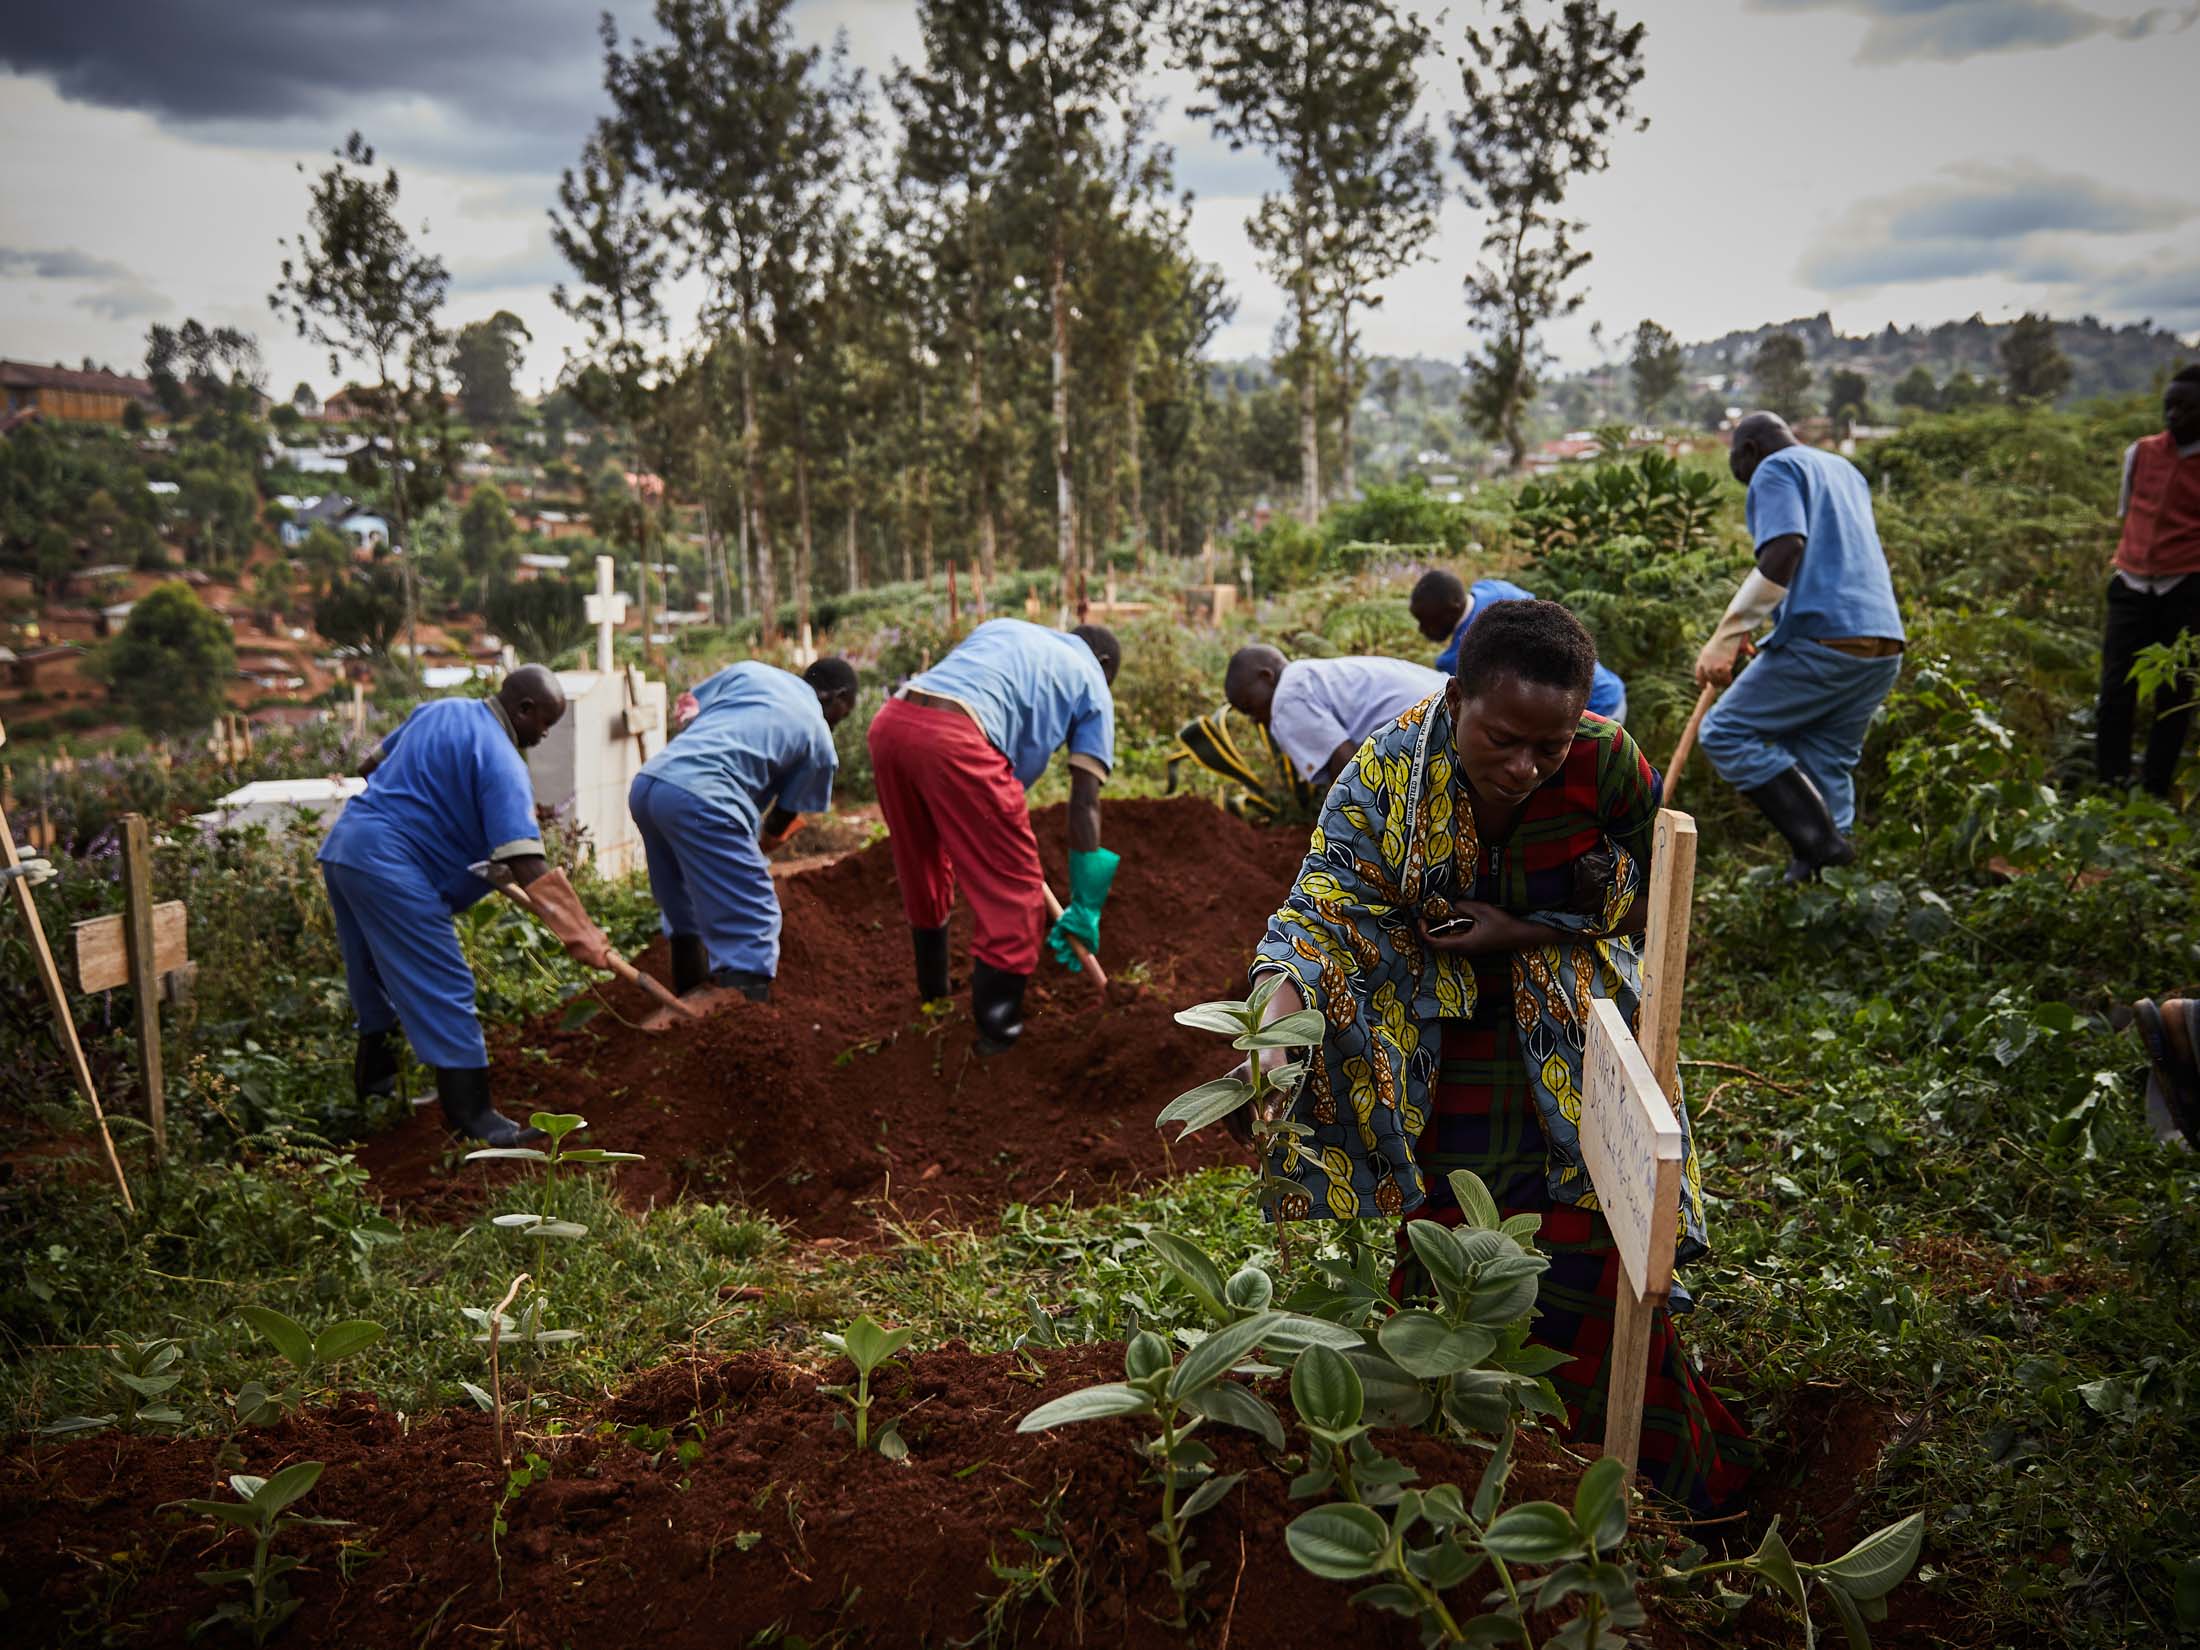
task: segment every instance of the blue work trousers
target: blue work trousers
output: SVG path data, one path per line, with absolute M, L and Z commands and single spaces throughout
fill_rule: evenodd
M 651 890 L 661 910 L 664 933 L 701 936 L 713 971 L 727 968 L 775 978 L 780 952 L 782 914 L 767 859 L 758 844 L 754 827 L 686 790 L 643 773 L 630 786 L 629 805 L 644 845 Z
M 323 861 L 322 870 L 334 918 L 357 1030 L 361 1036 L 387 1032 L 401 1025 L 416 1057 L 438 1069 L 486 1068 L 488 1059 L 475 1001 L 475 982 L 458 942 L 450 910 L 425 874 L 394 866 L 371 869 Z
M 1760 652 L 1713 705 L 1700 729 L 1700 744 L 1719 776 L 1740 790 L 1755 790 L 1798 764 L 1817 787 L 1841 831 L 1849 830 L 1856 812 L 1853 775 L 1871 719 L 1892 688 L 1900 672 L 1900 655 L 1881 659 L 1859 658 L 1805 639 Z

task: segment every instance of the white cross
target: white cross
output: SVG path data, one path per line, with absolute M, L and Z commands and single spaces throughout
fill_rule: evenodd
M 595 558 L 596 570 L 596 591 L 585 599 L 585 616 L 597 629 L 596 670 L 601 674 L 607 674 L 613 669 L 613 632 L 626 618 L 627 600 L 614 592 L 614 565 L 612 556 L 600 555 Z

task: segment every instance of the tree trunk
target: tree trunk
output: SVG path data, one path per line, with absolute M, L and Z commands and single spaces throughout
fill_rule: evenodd
M 1127 508 L 1135 567 L 1143 573 L 1146 563 L 1146 532 L 1143 505 L 1143 489 L 1140 405 L 1137 390 L 1137 376 L 1135 370 L 1126 377 L 1124 407 L 1124 468 Z
M 744 480 L 737 478 L 736 489 L 737 548 L 742 570 L 742 581 L 740 593 L 740 609 L 742 618 L 750 617 L 754 609 L 755 578 L 751 548 L 751 536 L 747 502 L 747 488 Z
M 1299 265 L 1294 280 L 1298 328 L 1302 517 L 1310 527 L 1320 518 L 1322 493 L 1320 476 L 1318 390 L 1315 373 L 1317 345 L 1314 312 L 1314 266 L 1312 184 L 1302 168 L 1297 186 L 1300 221 Z
M 796 413 L 795 480 L 798 526 L 798 562 L 793 576 L 798 640 L 809 633 L 811 622 L 811 589 L 814 565 L 813 517 L 809 486 L 809 462 L 799 408 Z
M 1065 600 L 1075 609 L 1080 607 L 1074 489 L 1071 466 L 1068 370 L 1069 328 L 1066 280 L 1066 228 L 1058 205 L 1055 215 L 1050 264 L 1052 313 L 1051 370 L 1056 482 L 1058 559 L 1065 586 Z
M 845 552 L 847 589 L 852 592 L 862 588 L 862 579 L 858 538 L 858 522 L 857 487 L 853 441 L 851 435 L 845 439 L 846 492 L 845 507 Z
M 1356 465 L 1354 451 L 1354 418 L 1357 398 L 1352 351 L 1353 341 L 1349 323 L 1350 303 L 1347 298 L 1340 303 L 1338 339 L 1340 386 L 1340 466 L 1338 479 L 1340 496 L 1348 502 L 1356 493 Z
M 741 386 L 743 409 L 743 477 L 744 521 L 756 561 L 756 596 L 761 612 L 762 640 L 768 643 L 776 639 L 776 569 L 762 506 L 760 439 L 752 357 L 753 317 L 750 298 L 744 289 L 741 314 Z
M 383 418 L 391 476 L 392 504 L 397 546 L 401 551 L 400 562 L 401 583 L 404 595 L 406 640 L 409 666 L 416 675 L 421 669 L 417 636 L 417 594 L 413 565 L 415 548 L 411 542 L 403 460 L 397 436 L 393 386 L 387 378 L 385 369 L 381 378 Z
M 651 589 L 651 535 L 652 513 L 646 495 L 646 470 L 637 474 L 636 489 L 638 513 L 639 589 L 641 644 L 643 663 L 646 670 L 651 658 L 651 638 L 653 633 Z
M 997 546 L 997 530 L 985 460 L 983 350 L 980 294 L 973 280 L 970 305 L 970 360 L 968 444 L 974 493 L 979 569 L 988 580 L 993 575 Z M 930 559 L 928 554 L 926 577 L 930 577 Z

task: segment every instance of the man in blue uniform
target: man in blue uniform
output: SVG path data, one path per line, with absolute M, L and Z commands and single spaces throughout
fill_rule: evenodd
M 434 1068 L 443 1115 L 455 1132 L 492 1145 L 528 1144 L 543 1137 L 501 1116 L 490 1102 L 487 1052 L 476 1009 L 474 981 L 457 940 L 451 917 L 490 891 L 490 883 L 468 867 L 483 861 L 508 867 L 513 881 L 526 886 L 548 872 L 524 751 L 533 748 L 565 712 L 565 697 L 554 673 L 533 664 L 513 671 L 490 700 L 450 699 L 424 703 L 382 741 L 361 768 L 368 790 L 347 803 L 319 852 L 356 1021 L 355 1085 L 360 1098 L 391 1093 L 398 1068 L 392 1036 L 400 1024 L 417 1058 Z M 576 950 L 579 960 L 601 968 L 605 956 Z
M 739 992 L 753 1001 L 768 1001 L 780 954 L 781 912 L 766 856 L 799 826 L 802 816 L 829 808 L 837 765 L 832 729 L 854 709 L 858 685 L 855 670 L 842 658 L 816 660 L 800 677 L 763 662 L 745 661 L 719 671 L 681 699 L 681 731 L 635 776 L 629 806 L 643 839 L 651 885 L 669 942 L 674 990 L 698 997 L 708 988 Z
M 1702 724 L 1699 741 L 1717 773 L 1754 801 L 1792 848 L 1787 879 L 1798 882 L 1856 857 L 1846 834 L 1856 813 L 1853 776 L 1869 723 L 1899 676 L 1905 633 L 1876 527 L 1868 483 L 1855 465 L 1836 454 L 1800 444 L 1783 418 L 1754 412 L 1735 428 L 1729 467 L 1747 489 L 1745 513 L 1757 560 L 1695 664 L 1697 682 L 1727 687 Z M 1769 619 L 1773 625 L 1748 668 L 1736 676 L 1736 665 L 1757 626 Z
M 1410 708 L 1445 691 L 1446 678 L 1429 668 L 1404 660 L 1378 656 L 1288 660 L 1272 645 L 1250 644 L 1234 653 L 1226 672 L 1225 693 L 1230 706 L 1264 728 L 1301 775 L 1318 792 L 1325 793 L 1369 735 L 1393 723 Z
M 1046 770 L 1056 749 L 1067 746 L 1071 788 L 1068 816 L 1071 900 L 1046 939 L 1058 961 L 1081 970 L 1068 941 L 1073 937 L 1098 956 L 1100 916 L 1120 857 L 1100 846 L 1099 791 L 1114 762 L 1112 685 L 1121 657 L 1115 636 L 1091 624 L 1063 633 L 1018 620 L 998 619 L 980 625 L 936 667 L 912 680 L 884 706 L 867 731 L 878 795 L 904 906 L 914 932 L 919 996 L 929 1002 L 949 993 L 948 924 L 958 881 L 971 900 L 975 922 L 971 992 L 980 1052 L 1002 1053 L 1021 1035 L 1024 988 L 1036 967 L 1044 918 L 1044 881 L 1025 793 Z
M 1444 644 L 1433 665 L 1446 678 L 1455 673 L 1462 638 L 1475 619 L 1497 603 L 1537 599 L 1532 592 L 1503 579 L 1486 578 L 1475 581 L 1471 589 L 1446 569 L 1432 569 L 1417 582 L 1410 596 L 1410 611 L 1425 639 Z M 1617 675 L 1599 661 L 1586 710 L 1616 722 L 1624 722 L 1627 706 L 1625 686 Z

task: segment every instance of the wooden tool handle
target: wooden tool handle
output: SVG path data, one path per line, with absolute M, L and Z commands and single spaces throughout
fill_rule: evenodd
M 1108 979 L 1097 958 L 1075 936 L 1068 936 L 1069 945 L 1084 969 L 1091 975 L 1096 989 L 1105 992 Z M 1043 883 L 1042 888 L 1050 922 L 1059 922 L 1063 915 L 1063 908 L 1050 886 Z
M 607 965 L 614 974 L 639 987 L 665 1005 L 689 1019 L 700 1017 L 695 1009 L 653 976 L 644 972 L 616 952 L 607 950 Z M 507 881 L 494 885 L 518 906 L 539 918 L 540 914 L 522 886 L 514 882 Z
M 1693 748 L 1699 727 L 1719 690 L 1716 684 L 1706 683 L 1679 739 L 1672 757 L 1665 771 L 1660 807 L 1674 808 L 1680 774 Z

